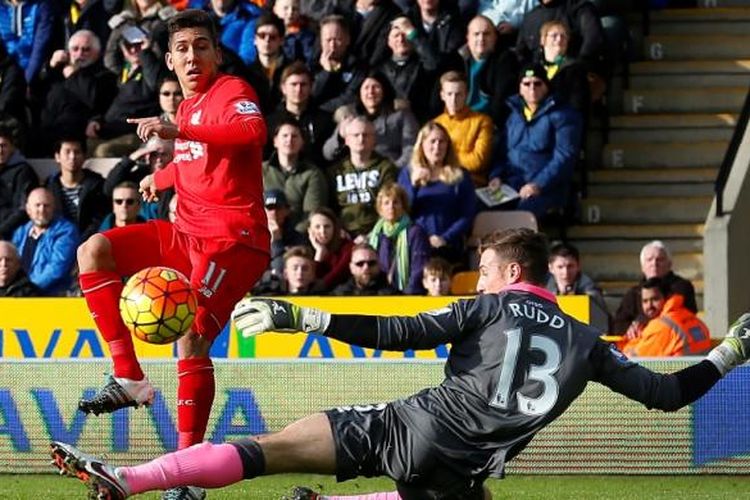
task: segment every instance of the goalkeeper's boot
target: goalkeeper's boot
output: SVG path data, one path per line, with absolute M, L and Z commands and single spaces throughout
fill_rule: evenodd
M 59 469 L 61 475 L 73 476 L 86 484 L 90 491 L 89 498 L 99 500 L 123 500 L 129 496 L 129 489 L 125 481 L 117 473 L 115 468 L 96 458 L 86 454 L 72 446 L 61 442 L 52 441 L 51 448 L 52 464 Z
M 306 487 L 299 486 L 295 486 L 292 490 L 289 496 L 284 497 L 284 500 L 321 500 L 324 498 L 318 493 Z
M 171 488 L 163 492 L 161 499 L 164 500 L 202 500 L 206 498 L 206 491 L 202 488 L 191 486 L 180 486 L 182 487 Z
M 140 381 L 123 378 L 119 378 L 109 375 L 105 386 L 89 400 L 83 399 L 79 401 L 78 409 L 87 414 L 92 413 L 96 415 L 104 413 L 111 413 L 119 409 L 129 407 L 149 406 L 152 402 L 154 397 L 154 389 L 146 376 Z

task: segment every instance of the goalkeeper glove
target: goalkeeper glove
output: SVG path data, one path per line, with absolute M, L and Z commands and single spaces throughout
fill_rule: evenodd
M 742 364 L 750 358 L 750 313 L 745 313 L 731 326 L 725 338 L 722 343 L 712 350 L 707 357 L 719 370 L 724 375 L 738 365 Z
M 231 316 L 233 321 L 244 338 L 268 331 L 291 333 L 302 331 L 308 333 L 314 332 L 321 333 L 327 328 L 330 322 L 330 314 L 314 308 L 301 307 L 285 301 L 261 298 L 250 298 L 241 300 L 235 307 Z

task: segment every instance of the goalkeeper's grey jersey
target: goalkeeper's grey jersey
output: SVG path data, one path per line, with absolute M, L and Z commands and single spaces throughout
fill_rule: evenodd
M 599 333 L 592 328 L 571 318 L 560 310 L 553 295 L 543 289 L 528 285 L 517 285 L 497 294 L 483 295 L 471 300 L 460 300 L 444 309 L 409 317 L 377 317 L 377 326 L 358 317 L 338 317 L 335 329 L 329 328 L 325 334 L 368 347 L 396 350 L 433 348 L 442 343 L 452 344 L 445 368 L 445 379 L 438 387 L 426 389 L 411 397 L 393 403 L 396 412 L 409 428 L 463 474 L 473 476 L 502 475 L 504 463 L 524 448 L 535 434 L 561 414 L 584 389 L 588 381 L 594 380 L 650 407 L 677 407 L 680 393 L 677 380 L 673 376 L 656 374 L 628 360 L 618 351 L 599 339 Z M 334 333 L 348 327 L 356 333 L 341 336 Z

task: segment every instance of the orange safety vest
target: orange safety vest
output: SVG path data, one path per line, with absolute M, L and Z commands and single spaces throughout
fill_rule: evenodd
M 710 332 L 704 323 L 691 311 L 684 306 L 684 299 L 682 295 L 674 294 L 665 303 L 659 317 L 650 320 L 639 337 L 631 340 L 626 344 L 623 350 L 628 356 L 653 357 L 701 355 L 707 353 L 711 347 Z

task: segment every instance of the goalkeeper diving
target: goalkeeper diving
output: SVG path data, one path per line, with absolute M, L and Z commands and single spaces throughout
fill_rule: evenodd
M 246 298 L 235 307 L 232 318 L 244 337 L 268 331 L 316 333 L 362 347 L 387 350 L 432 349 L 441 344 L 451 344 L 443 383 L 401 400 L 390 402 L 331 409 L 296 421 L 280 431 L 224 444 L 201 443 L 133 467 L 113 467 L 64 443 L 52 442 L 52 454 L 58 469 L 82 479 L 101 498 L 118 499 L 146 491 L 188 485 L 216 488 L 259 476 L 291 472 L 333 474 L 341 481 L 361 476 L 388 476 L 396 482 L 396 490 L 378 498 L 482 500 L 491 496 L 482 485 L 488 477 L 503 477 L 506 463 L 518 455 L 538 432 L 563 413 L 592 380 L 650 408 L 672 412 L 697 400 L 727 373 L 750 357 L 750 314 L 745 314 L 731 327 L 725 339 L 700 362 L 671 374 L 659 374 L 633 362 L 599 338 L 600 332 L 568 316 L 558 307 L 555 297 L 543 288 L 547 267 L 547 243 L 544 236 L 522 228 L 490 234 L 481 243 L 477 298 L 457 301 L 446 308 L 409 317 L 335 314 L 265 298 Z

